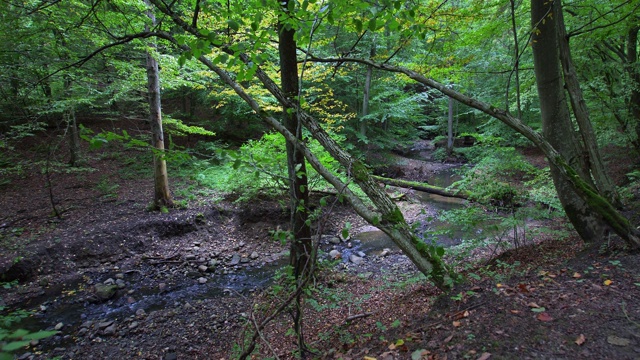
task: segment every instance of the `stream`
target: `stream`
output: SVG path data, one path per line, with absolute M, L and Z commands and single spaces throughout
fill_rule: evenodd
M 88 321 L 105 321 L 132 317 L 141 311 L 146 313 L 204 299 L 219 298 L 238 294 L 247 295 L 254 291 L 265 288 L 273 282 L 275 272 L 289 262 L 284 254 L 278 260 L 260 266 L 242 268 L 232 274 L 218 274 L 207 277 L 204 283 L 195 282 L 191 279 L 163 287 L 158 287 L 157 283 L 143 277 L 149 269 L 131 271 L 124 273 L 100 273 L 86 274 L 74 283 L 67 283 L 57 288 L 48 289 L 46 294 L 41 294 L 30 301 L 25 308 L 34 308 L 39 310 L 36 314 L 22 321 L 17 327 L 35 331 L 46 328 L 50 329 L 56 324 L 63 323 L 65 327 L 70 327 L 77 330 L 81 323 Z M 327 243 L 322 245 L 325 256 L 332 250 L 341 252 L 342 263 L 349 264 L 352 255 L 356 255 L 368 262 L 372 256 L 384 256 L 383 252 L 399 252 L 397 247 L 387 235 L 373 226 L 366 226 L 355 231 L 349 240 L 334 244 Z M 107 279 L 119 278 L 126 283 L 126 288 L 118 290 L 118 295 L 110 300 L 100 302 L 79 298 L 74 299 L 74 294 L 87 286 L 87 277 L 103 283 Z M 412 190 L 406 192 L 407 200 L 426 210 L 425 214 L 434 214 L 438 211 L 462 207 L 466 201 L 461 199 L 444 197 Z M 429 183 L 445 187 L 458 179 L 454 168 L 449 168 L 439 171 L 428 179 Z M 446 247 L 458 244 L 460 240 L 441 237 L 435 240 L 441 245 Z M 438 226 L 435 222 L 429 220 L 429 225 L 421 225 L 418 229 L 419 233 L 426 231 L 427 227 Z M 421 215 L 421 224 L 426 224 L 427 215 Z M 64 340 L 57 343 L 64 344 Z

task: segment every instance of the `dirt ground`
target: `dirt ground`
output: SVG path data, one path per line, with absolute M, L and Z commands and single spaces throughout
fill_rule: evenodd
M 42 173 L 30 172 L 0 189 L 0 273 L 7 286 L 0 289 L 0 305 L 5 306 L 4 315 L 19 308 L 33 312 L 14 328 L 25 327 L 32 331 L 45 328 L 59 330 L 56 336 L 38 341 L 16 354 L 19 359 L 235 359 L 243 350 L 256 327 L 289 296 L 288 288 L 275 278 L 274 270 L 287 262 L 286 245 L 272 239 L 272 230 L 287 228 L 288 216 L 279 201 L 264 199 L 240 205 L 228 200 L 198 198 L 183 208 L 164 213 L 146 211 L 153 185 L 147 178 L 123 179 L 118 176 L 119 160 L 97 157 L 88 165 L 99 170 L 81 175 L 56 173 L 50 188 L 62 218 L 51 217 L 50 193 Z M 304 336 L 311 359 L 640 359 L 640 265 L 638 254 L 626 252 L 614 238 L 609 248 L 588 249 L 574 236 L 559 238 L 550 235 L 460 270 L 468 279 L 445 295 L 428 283 L 397 249 L 366 256 L 361 265 L 346 261 L 322 262 L 312 289 L 304 296 Z M 284 311 L 257 333 L 259 344 L 253 359 L 289 359 L 295 357 L 296 343 L 289 311 Z M 347 220 L 356 229 L 366 225 L 347 207 L 338 203 L 324 217 L 323 234 L 337 236 Z M 414 202 L 400 201 L 410 221 L 420 214 Z M 414 179 L 429 172 L 411 161 L 406 170 Z M 104 190 L 105 179 L 119 186 Z M 349 242 L 339 242 L 337 248 L 347 248 Z M 630 213 L 637 223 L 637 213 Z

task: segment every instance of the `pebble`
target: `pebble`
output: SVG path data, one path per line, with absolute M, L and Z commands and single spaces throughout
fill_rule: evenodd
M 60 322 L 56 324 L 54 328 L 54 330 L 58 331 L 59 330 L 63 328 L 64 324 L 61 322 Z
M 124 274 L 122 273 L 118 273 L 115 275 L 116 279 L 124 279 Z
M 141 318 L 145 317 L 147 315 L 144 309 L 141 308 L 135 311 L 137 312 L 135 313 L 136 317 L 140 319 Z
M 200 265 L 199 267 L 198 265 L 198 270 L 202 272 L 206 272 L 208 269 L 209 268 L 205 265 Z
M 83 336 L 87 334 L 89 330 L 86 328 L 81 328 L 77 333 L 78 336 Z
M 139 324 L 139 323 L 135 321 L 131 323 L 130 323 L 128 327 L 130 329 L 135 329 Z
M 187 254 L 185 257 L 186 260 L 194 260 L 196 259 L 196 255 L 192 254 Z
M 113 324 L 107 327 L 103 330 L 104 335 L 115 335 L 116 333 L 116 324 Z
M 117 287 L 121 289 L 125 287 L 126 285 L 124 281 L 125 280 L 119 279 L 118 278 L 115 282 L 117 286 Z
M 253 259 L 257 259 L 259 256 L 258 252 L 255 251 L 251 253 L 250 258 Z
M 207 278 L 203 277 L 199 277 L 201 278 L 197 278 L 199 279 L 197 280 L 199 284 L 203 284 L 207 283 L 208 279 L 207 281 Z
M 160 292 L 164 292 L 166 290 L 167 286 L 167 284 L 163 282 L 164 283 L 159 283 L 158 288 Z
M 110 321 L 106 321 L 98 323 L 97 326 L 100 329 L 104 329 L 114 324 L 114 321 L 112 320 Z
M 237 265 L 239 264 L 241 259 L 239 255 L 238 254 L 234 254 L 229 264 L 230 265 L 232 266 Z
M 362 257 L 362 258 L 366 257 L 366 254 L 364 252 L 360 251 L 359 250 L 356 254 L 360 257 Z
M 349 260 L 356 265 L 358 265 L 362 263 L 363 261 L 364 260 L 360 257 L 354 254 L 352 254 L 351 256 L 350 254 Z
M 332 259 L 338 259 L 342 257 L 342 253 L 341 255 L 340 251 L 334 249 L 329 252 L 329 257 Z
M 107 285 L 111 285 L 115 284 L 115 280 L 111 278 L 106 279 L 103 283 L 103 284 Z
M 328 242 L 332 244 L 336 244 L 336 245 L 341 243 L 341 239 L 337 237 L 333 236 L 329 238 Z

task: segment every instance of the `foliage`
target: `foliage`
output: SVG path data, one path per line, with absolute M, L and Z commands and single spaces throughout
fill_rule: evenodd
M 18 323 L 23 319 L 31 315 L 29 312 L 23 310 L 19 310 L 6 314 L 0 316 L 0 360 L 10 360 L 15 357 L 10 353 L 23 348 L 29 345 L 31 341 L 38 340 L 50 337 L 58 333 L 57 331 L 43 331 L 31 332 L 27 330 L 21 329 L 14 330 L 14 325 Z M 4 306 L 0 306 L 0 311 L 4 310 Z

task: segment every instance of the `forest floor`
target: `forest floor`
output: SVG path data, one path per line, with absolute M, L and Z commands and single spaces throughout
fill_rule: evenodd
M 286 246 L 273 239 L 273 230 L 287 228 L 288 216 L 277 200 L 263 199 L 241 204 L 215 196 L 197 198 L 183 207 L 164 213 L 146 211 L 152 190 L 151 180 L 122 172 L 122 158 L 108 155 L 93 158 L 87 166 L 98 171 L 79 173 L 56 172 L 50 179 L 50 188 L 41 172 L 29 172 L 0 189 L 0 273 L 7 286 L 0 288 L 1 319 L 7 320 L 10 312 L 19 309 L 34 311 L 12 328 L 25 327 L 32 331 L 44 328 L 58 330 L 58 335 L 35 342 L 16 355 L 21 359 L 237 359 L 260 322 L 267 317 L 288 297 L 290 288 L 275 278 L 274 270 L 287 262 Z M 323 261 L 304 302 L 303 332 L 310 358 L 345 359 L 640 359 L 640 255 L 624 251 L 616 240 L 608 248 L 588 249 L 574 235 L 557 237 L 549 233 L 522 246 L 499 253 L 479 252 L 460 269 L 467 279 L 446 295 L 430 284 L 396 248 L 367 254 L 362 262 Z M 286 311 L 278 315 L 257 334 L 259 345 L 252 359 L 293 359 L 296 348 L 290 313 Z M 349 221 L 353 230 L 368 228 L 348 207 L 332 201 L 333 205 L 323 219 L 323 250 L 346 249 L 352 244 L 334 238 Z M 399 202 L 410 222 L 419 216 L 419 206 L 405 199 Z M 51 217 L 50 193 L 63 217 Z M 407 173 L 417 170 L 412 163 L 407 165 Z M 527 154 L 536 162 L 542 161 L 538 155 Z M 629 213 L 637 225 L 638 213 Z M 550 222 L 550 229 L 564 225 Z

